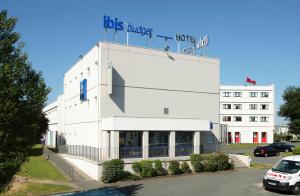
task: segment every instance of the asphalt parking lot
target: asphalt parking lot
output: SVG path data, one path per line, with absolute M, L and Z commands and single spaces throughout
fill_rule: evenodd
M 242 168 L 244 169 L 238 169 L 227 171 L 208 173 L 204 172 L 204 173 L 176 176 L 159 177 L 136 181 L 128 181 L 111 184 L 110 187 L 74 194 L 74 196 L 141 196 L 200 196 L 206 196 L 259 196 L 292 195 L 289 193 L 270 191 L 265 190 L 262 185 L 262 179 L 267 170 L 263 169 Z
M 125 195 L 148 196 L 156 195 L 163 196 L 184 196 L 182 195 L 191 196 L 220 196 L 224 195 L 237 196 L 242 196 L 277 195 L 289 195 L 281 192 L 272 192 L 264 190 L 262 183 L 262 179 L 266 171 L 265 169 L 254 169 L 250 168 L 248 169 L 238 169 L 231 171 L 227 171 L 212 173 L 204 173 L 184 176 L 155 178 L 146 180 L 131 182 L 125 182 L 114 188 Z

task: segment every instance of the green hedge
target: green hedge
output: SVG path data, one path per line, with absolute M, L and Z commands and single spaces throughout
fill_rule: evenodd
M 293 154 L 296 155 L 300 155 L 300 146 L 296 146 L 293 150 Z
M 181 170 L 179 162 L 175 160 L 171 160 L 173 161 L 170 161 L 169 166 L 169 171 L 171 175 L 181 174 L 182 172 L 182 170 Z
M 102 169 L 102 181 L 105 183 L 115 182 L 119 180 L 123 177 L 124 171 L 124 161 L 120 159 L 115 159 L 111 160 L 103 162 Z
M 191 163 L 193 167 L 195 172 L 209 171 L 210 172 L 226 170 L 231 169 L 235 166 L 233 164 L 229 162 L 229 158 L 227 155 L 223 154 L 195 154 L 191 156 Z
M 191 173 L 191 170 L 187 162 L 185 160 L 181 165 L 181 169 L 183 173 Z
M 155 169 L 154 169 L 151 161 L 147 160 L 141 160 L 143 161 L 133 163 L 132 167 L 133 171 L 140 175 L 142 177 L 152 177 L 156 175 L 156 173 Z
M 203 158 L 200 154 L 193 154 L 193 156 L 192 154 L 190 158 L 191 160 L 191 165 L 192 165 L 195 172 L 200 172 L 204 171 Z

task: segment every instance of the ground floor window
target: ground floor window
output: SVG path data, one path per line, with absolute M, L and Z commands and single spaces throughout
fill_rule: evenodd
M 176 132 L 175 139 L 176 139 L 175 154 L 177 156 L 188 156 L 192 154 L 193 152 L 193 148 L 194 144 L 193 139 L 194 132 L 186 131 L 178 131 L 180 132 Z
M 149 157 L 165 157 L 169 156 L 169 132 L 165 131 L 150 131 L 149 134 Z
M 141 158 L 142 156 L 142 132 L 140 131 L 120 131 L 119 134 L 119 157 L 122 158 Z

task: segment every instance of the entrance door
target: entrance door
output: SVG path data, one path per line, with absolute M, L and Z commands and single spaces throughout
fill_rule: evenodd
M 228 143 L 232 143 L 232 137 L 231 132 L 228 132 Z
M 240 132 L 235 132 L 235 143 L 240 143 Z
M 258 143 L 258 132 L 253 132 L 253 143 Z
M 266 132 L 262 132 L 262 143 L 266 143 L 267 141 L 267 133 Z

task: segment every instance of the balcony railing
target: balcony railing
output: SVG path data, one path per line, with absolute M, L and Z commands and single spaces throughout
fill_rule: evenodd
M 149 157 L 168 157 L 169 155 L 169 147 L 167 146 L 149 146 Z
M 193 144 L 179 144 L 181 145 L 176 145 L 175 150 L 175 156 L 188 156 L 192 154 L 193 154 L 194 150 L 194 148 Z
M 119 157 L 122 158 L 142 158 L 142 147 L 120 147 L 119 150 Z
M 99 148 L 89 146 L 79 145 L 59 145 L 58 148 L 58 153 L 62 153 L 74 156 L 81 157 L 94 161 L 99 162 Z

